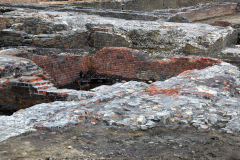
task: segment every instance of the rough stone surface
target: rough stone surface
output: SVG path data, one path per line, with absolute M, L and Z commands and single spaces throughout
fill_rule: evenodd
M 114 46 L 129 47 L 137 49 L 146 50 L 150 53 L 162 56 L 168 54 L 179 54 L 183 53 L 192 54 L 210 54 L 210 55 L 219 51 L 223 48 L 237 41 L 236 29 L 231 28 L 215 27 L 203 24 L 174 23 L 161 21 L 144 21 L 119 19 L 94 15 L 87 15 L 81 12 L 72 11 L 72 12 L 57 11 L 51 10 L 40 10 L 15 8 L 15 10 L 11 12 L 7 12 L 0 16 L 1 19 L 4 19 L 5 24 L 0 32 L 0 43 L 2 47 L 11 46 L 30 46 L 54 48 L 63 48 L 67 49 L 72 48 L 83 48 L 87 51 L 93 52 L 106 46 Z M 31 21 L 36 26 L 33 28 L 28 25 Z
M 218 17 L 211 19 L 200 21 L 201 23 L 205 23 L 210 24 L 214 26 L 230 27 L 228 26 L 230 26 L 236 29 L 237 29 L 238 33 L 238 39 L 237 44 L 239 44 L 240 42 L 240 22 L 239 13 L 237 13 L 235 14 L 226 16 Z M 239 67 L 239 46 L 234 44 L 232 46 L 225 48 L 220 52 L 214 55 L 213 57 L 222 59 L 222 60 L 233 64 Z
M 131 3 L 120 1 L 109 5 L 122 4 L 120 9 L 116 6 L 117 10 L 95 10 L 100 7 L 108 8 L 109 2 L 101 3 L 107 6 L 97 6 L 97 3 L 88 3 L 95 8 L 87 8 L 88 4 L 46 5 L 13 4 L 1 3 L 0 14 L 0 46 L 4 50 L 0 50 L 0 110 L 19 110 L 10 116 L 0 116 L 0 141 L 4 141 L 10 137 L 37 130 L 57 129 L 74 124 L 98 125 L 103 128 L 109 127 L 144 131 L 154 127 L 177 128 L 194 127 L 199 131 L 206 131 L 225 132 L 230 134 L 239 135 L 240 131 L 240 72 L 238 68 L 221 60 L 227 61 L 235 64 L 239 63 L 239 46 L 237 45 L 239 28 L 238 23 L 216 21 L 215 26 L 189 22 L 201 20 L 205 18 L 215 18 L 219 15 L 224 16 L 238 11 L 238 3 L 214 3 L 176 9 L 153 10 L 149 8 L 145 11 L 134 11 L 124 10 L 124 4 Z M 132 81 L 105 85 L 86 91 L 56 88 L 82 79 L 82 74 L 113 78 Z M 192 55 L 216 57 L 222 60 L 204 57 L 197 57 Z M 173 1 L 162 0 L 170 5 Z M 75 150 L 70 145 L 69 150 Z M 189 6 L 183 3 L 178 5 Z M 140 81 L 148 81 L 149 84 Z
M 81 123 L 85 122 L 95 124 L 99 122 L 103 122 L 113 127 L 126 127 L 135 130 L 141 129 L 143 130 L 157 126 L 173 127 L 176 126 L 193 126 L 201 130 L 214 130 L 223 131 L 228 133 L 239 134 L 239 111 L 239 88 L 240 84 L 239 80 L 240 74 L 239 70 L 235 67 L 226 63 L 223 63 L 200 70 L 196 70 L 184 72 L 178 76 L 169 79 L 165 81 L 157 81 L 150 85 L 145 83 L 132 81 L 124 83 L 117 83 L 111 86 L 102 86 L 94 89 L 90 92 L 84 92 L 90 95 L 87 100 L 78 99 L 76 96 L 68 95 L 68 99 L 75 101 L 65 102 L 57 102 L 40 104 L 15 113 L 11 116 L 0 116 L 1 137 L 1 141 L 13 136 L 26 132 L 41 129 L 62 127 L 70 124 Z M 83 92 L 77 93 L 81 97 Z
M 97 75 L 101 77 L 111 78 L 115 77 L 119 79 L 148 81 L 149 80 L 164 80 L 171 77 L 176 76 L 186 70 L 198 69 L 202 69 L 220 62 L 221 61 L 209 58 L 194 57 L 190 58 L 185 57 L 179 58 L 171 58 L 162 60 L 152 61 L 140 53 L 139 51 L 127 48 L 120 48 L 106 47 L 91 57 L 85 54 L 80 55 L 64 54 L 39 55 L 28 52 L 22 49 L 12 49 L 2 50 L 0 53 L 1 58 L 0 65 L 1 94 L 0 97 L 1 110 L 14 110 L 31 106 L 35 104 L 60 100 L 66 100 L 68 95 L 79 98 L 78 91 L 67 89 L 58 89 L 53 86 L 62 86 L 70 84 L 76 81 L 80 77 L 80 73 L 87 74 L 89 73 Z M 86 99 L 86 96 L 82 96 L 81 99 Z M 18 57 L 25 57 L 26 59 Z
M 239 2 L 238 0 L 194 0 L 170 0 L 172 1 L 166 0 L 151 0 L 147 1 L 143 0 L 127 0 L 129 1 L 121 0 L 116 0 L 118 1 L 103 2 L 87 3 L 89 2 L 77 4 L 79 5 L 78 6 L 84 7 L 88 7 L 100 9 L 120 9 L 129 10 L 148 11 L 157 10 L 161 9 L 176 8 L 186 7 L 190 6 L 194 6 L 199 4 L 203 4 L 215 2 Z
M 218 56 L 218 58 L 220 58 L 230 63 L 237 65 L 239 68 L 240 66 L 240 46 L 238 45 L 235 46 L 231 48 L 227 48 L 222 51 Z

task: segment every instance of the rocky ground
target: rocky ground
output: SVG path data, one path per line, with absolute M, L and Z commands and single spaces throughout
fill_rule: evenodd
M 14 159 L 25 160 L 40 159 L 47 160 L 51 159 L 56 160 L 64 159 L 68 160 L 83 159 L 124 159 L 128 160 L 149 159 L 153 160 L 156 159 L 175 159 L 177 160 L 186 159 L 207 160 L 205 159 L 218 160 L 239 160 L 240 138 L 239 136 L 232 136 L 228 134 L 222 134 L 211 132 L 200 132 L 192 128 L 178 129 L 155 128 L 147 131 L 132 131 L 107 128 L 103 128 L 101 124 L 93 125 L 80 124 L 57 130 L 40 131 L 21 135 L 21 136 L 14 137 L 0 143 L 0 152 L 1 160 Z

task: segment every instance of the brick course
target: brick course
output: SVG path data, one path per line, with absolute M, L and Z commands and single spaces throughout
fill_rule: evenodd
M 171 77 L 176 76 L 185 71 L 189 70 L 198 69 L 202 69 L 212 65 L 216 63 L 220 63 L 220 61 L 215 59 L 198 57 L 192 58 L 170 58 L 166 60 L 152 60 L 148 59 L 144 60 L 139 59 L 139 54 L 137 50 L 132 49 L 128 48 L 112 47 L 106 47 L 97 52 L 92 56 L 86 55 L 82 55 L 78 56 L 74 55 L 54 55 L 46 56 L 31 54 L 19 55 L 29 59 L 36 63 L 40 67 L 50 76 L 53 83 L 58 86 L 62 86 L 73 83 L 79 76 L 79 72 L 85 73 L 92 72 L 101 75 L 122 77 L 123 79 L 146 80 L 164 80 Z
M 18 109 L 28 107 L 36 104 L 60 100 L 65 100 L 69 96 L 78 98 L 78 94 L 77 91 L 68 89 L 58 89 L 53 86 L 61 86 L 69 84 L 75 81 L 79 76 L 80 72 L 87 74 L 89 72 L 108 77 L 120 77 L 123 79 L 146 80 L 164 80 L 170 77 L 176 76 L 178 75 L 187 77 L 194 69 L 203 69 L 216 63 L 220 63 L 220 61 L 214 59 L 197 57 L 193 58 L 171 58 L 164 60 L 151 60 L 146 57 L 142 57 L 138 51 L 128 48 L 106 47 L 97 52 L 93 56 L 85 55 L 49 55 L 49 56 L 33 54 L 25 52 L 11 52 L 12 51 L 1 52 L 16 62 L 12 70 L 16 69 L 26 63 L 28 70 L 23 70 L 18 76 L 12 77 L 9 74 L 5 75 L 4 73 L 0 80 L 0 106 L 6 106 L 10 109 Z M 150 95 L 160 94 L 160 93 L 175 97 L 177 97 L 179 90 L 172 90 L 157 88 L 154 85 L 149 88 L 145 89 L 145 92 Z M 0 71 L 2 72 L 7 68 L 3 65 L 0 65 Z M 31 61 L 24 60 L 23 58 L 31 59 Z M 203 95 L 211 98 L 212 95 Z M 95 101 L 95 103 L 99 103 L 101 101 Z M 10 74 L 14 75 L 15 71 Z M 35 68 L 31 70 L 31 72 L 29 68 Z M 36 66 L 37 64 L 41 69 Z M 11 57 L 13 56 L 19 56 L 17 57 Z M 49 80 L 53 82 L 52 84 Z M 88 97 L 83 97 L 84 99 Z
M 52 78 L 48 80 L 51 80 L 55 85 L 60 86 L 72 83 L 73 82 L 79 77 L 79 73 L 81 72 L 85 73 L 88 72 L 88 63 L 89 59 L 88 55 L 79 56 L 71 55 L 56 55 L 44 56 L 32 54 L 24 54 L 26 55 L 21 55 L 22 57 L 30 59 L 45 71 L 45 72 Z
M 187 70 L 200 69 L 207 68 L 205 67 L 211 66 L 216 63 L 220 63 L 220 61 L 215 59 L 198 57 L 192 58 L 170 58 L 166 61 L 160 60 L 150 61 L 152 60 L 138 60 L 138 55 L 136 50 L 131 49 L 127 48 L 106 47 L 96 53 L 92 58 L 93 69 L 97 74 L 114 75 L 130 79 L 148 80 L 152 79 L 153 80 L 164 80 L 171 77 L 176 76 L 183 72 Z

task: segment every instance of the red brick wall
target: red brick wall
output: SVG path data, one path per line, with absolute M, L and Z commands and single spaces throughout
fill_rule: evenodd
M 211 66 L 215 63 L 219 63 L 220 61 L 209 58 L 199 58 L 201 57 L 195 58 L 171 58 L 167 61 L 163 61 L 159 60 L 150 62 L 151 61 L 145 61 L 137 60 L 135 55 L 137 51 L 127 48 L 123 48 L 105 47 L 94 55 L 92 59 L 92 64 L 94 64 L 93 68 L 95 72 L 99 74 L 114 75 L 121 76 L 126 78 L 130 78 L 146 80 L 153 79 L 158 80 L 167 79 L 165 78 L 176 76 L 183 72 L 187 70 L 200 69 L 207 68 L 205 67 Z
M 135 75 L 136 70 L 139 70 L 136 68 L 136 64 L 134 62 L 134 51 L 133 49 L 125 48 L 118 48 L 110 47 L 106 47 L 96 53 L 92 58 L 93 70 L 93 72 L 97 72 L 95 73 L 100 74 L 113 75 L 120 76 L 128 78 L 136 78 L 136 73 Z
M 127 79 L 150 80 L 164 80 L 171 77 L 176 76 L 183 72 L 187 70 L 202 69 L 211 66 L 215 63 L 219 63 L 220 61 L 209 58 L 170 58 L 166 61 L 158 60 L 154 61 L 148 60 L 139 60 L 139 54 L 136 53 L 139 51 L 128 48 L 106 47 L 101 50 L 97 52 L 91 57 L 85 55 L 81 56 L 69 55 L 57 55 L 45 56 L 29 54 L 20 56 L 30 59 L 36 63 L 40 67 L 50 76 L 52 81 L 55 85 L 62 86 L 69 84 L 75 81 L 79 76 L 80 72 L 86 73 L 89 71 L 99 74 L 110 76 L 119 76 Z
M 20 56 L 30 59 L 34 62 L 48 74 L 51 78 L 50 80 L 56 85 L 60 86 L 72 83 L 73 82 L 79 77 L 79 73 L 82 72 L 87 72 L 89 67 L 89 57 L 86 55 L 81 56 L 69 55 L 53 55 L 49 56 L 33 55 L 35 54 L 29 55 L 28 53 L 27 58 L 25 54 Z

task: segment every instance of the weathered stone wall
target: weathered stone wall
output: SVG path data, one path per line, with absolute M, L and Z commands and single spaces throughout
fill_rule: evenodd
M 77 2 L 77 5 L 85 7 L 90 7 L 98 9 L 116 9 L 145 11 L 149 11 L 161 9 L 174 8 L 178 8 L 192 6 L 203 3 L 201 4 L 212 2 L 240 2 L 237 0 L 133 0 L 125 1 L 121 0 L 117 1 L 107 0 L 67 0 L 69 1 L 63 0 L 54 0 L 56 1 L 48 0 L 0 0 L 0 2 L 4 2 L 25 3 L 32 3 L 49 4 L 53 4 L 70 3 Z
M 146 130 L 158 126 L 163 127 L 184 128 L 192 126 L 196 127 L 200 131 L 208 131 L 212 130 L 216 133 L 218 131 L 239 135 L 240 131 L 239 107 L 240 103 L 239 97 L 240 85 L 239 81 L 240 73 L 236 67 L 226 63 L 222 63 L 205 69 L 185 73 L 165 81 L 157 81 L 150 85 L 142 82 L 131 81 L 124 83 L 120 83 L 110 86 L 103 86 L 93 89 L 90 93 L 89 91 L 81 92 L 82 91 L 75 92 L 75 101 L 63 102 L 46 103 L 34 106 L 24 110 L 21 110 L 11 116 L 0 116 L 0 130 L 1 132 L 0 141 L 6 140 L 7 138 L 38 129 L 54 129 L 79 123 L 88 123 L 97 124 L 101 127 L 105 124 L 112 127 L 136 130 Z M 83 94 L 88 95 L 88 99 L 82 100 Z
M 168 57 L 164 55 L 173 55 L 185 53 L 211 56 L 213 54 L 220 51 L 224 48 L 229 46 L 237 41 L 237 35 L 235 30 L 231 28 L 226 28 L 214 27 L 203 24 L 176 23 L 160 21 L 133 21 L 108 17 L 106 18 L 94 15 L 87 15 L 83 13 L 76 12 L 76 7 L 74 12 L 56 11 L 49 11 L 33 10 L 37 12 L 32 12 L 28 9 L 21 10 L 23 9 L 11 8 L 15 11 L 7 12 L 0 16 L 3 22 L 0 26 L 3 30 L 0 30 L 0 47 L 19 46 L 30 46 L 48 48 L 81 49 L 83 49 L 88 52 L 92 53 L 107 46 L 118 47 L 127 47 L 142 50 L 146 50 L 150 54 L 158 56 Z M 189 7 L 191 12 L 182 12 L 185 13 L 194 13 L 194 8 Z M 223 5 L 218 5 L 222 8 L 229 6 L 224 3 Z M 162 11 L 155 12 L 160 15 Z M 204 6 L 197 9 L 204 9 Z M 228 4 L 231 5 L 236 6 L 236 4 Z M 61 9 L 69 9 L 64 7 Z M 162 14 L 166 14 L 164 10 Z M 70 6 L 71 8 L 75 6 Z
M 65 35 L 61 34 L 40 34 L 36 36 L 33 37 L 28 35 L 24 32 L 19 31 L 7 30 L 3 30 L 1 31 L 0 32 L 0 47 L 5 46 L 23 46 L 27 45 L 41 47 L 48 47 L 53 48 L 51 47 L 62 48 L 82 48 L 86 46 L 87 44 L 87 34 L 86 32 L 74 33 L 70 33 Z
M 217 17 L 218 17 L 235 13 L 237 10 L 237 3 L 231 3 L 227 4 L 219 4 L 211 5 L 203 7 L 191 9 L 185 9 L 187 10 L 182 13 L 181 12 L 178 14 L 185 17 L 192 22 L 195 21 Z
M 80 6 L 97 8 L 106 9 L 117 9 L 132 10 L 149 11 L 161 9 L 172 8 L 178 8 L 196 5 L 201 3 L 218 2 L 240 2 L 237 0 L 129 0 L 131 1 L 121 2 L 105 2 L 85 3 L 81 3 L 79 4 Z
M 21 3 L 37 3 L 42 0 L 0 0 L 0 2 L 8 2 Z

